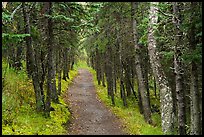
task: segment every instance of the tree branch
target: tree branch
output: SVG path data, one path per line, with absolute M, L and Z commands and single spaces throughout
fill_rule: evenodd
M 17 10 L 20 9 L 20 8 L 22 4 L 22 2 L 13 12 L 11 15 L 11 19 L 13 19 L 13 17 Z
M 169 14 L 165 13 L 162 11 L 158 9 L 154 9 L 156 10 L 160 13 L 161 13 L 166 16 L 171 17 L 173 18 L 171 19 L 175 18 L 175 20 L 180 21 L 177 16 L 176 16 L 173 14 Z
M 159 9 L 154 9 L 156 10 L 160 13 L 161 13 L 166 16 L 171 17 L 176 17 L 172 14 L 169 14 L 165 13 Z

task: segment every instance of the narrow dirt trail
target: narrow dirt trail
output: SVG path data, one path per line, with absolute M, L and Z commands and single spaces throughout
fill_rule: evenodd
M 74 79 L 73 84 L 69 87 L 67 96 L 70 109 L 71 109 L 72 117 L 68 127 L 68 133 L 66 134 L 73 135 L 123 135 L 127 133 L 123 132 L 118 119 L 104 106 L 104 104 L 99 101 L 96 96 L 96 92 L 92 79 L 92 75 L 88 70 L 84 69 L 79 69 L 79 73 L 77 77 Z

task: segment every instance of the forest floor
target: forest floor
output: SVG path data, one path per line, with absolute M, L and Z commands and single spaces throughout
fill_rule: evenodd
M 69 105 L 72 116 L 70 121 L 67 124 L 67 134 L 72 135 L 123 135 L 128 134 L 123 131 L 123 129 L 122 124 L 121 124 L 119 119 L 113 114 L 110 111 L 98 98 L 96 94 L 96 90 L 93 83 L 93 78 L 91 73 L 86 69 L 79 69 L 78 72 L 79 70 L 78 76 L 74 79 L 73 84 L 71 84 L 67 92 L 67 94 L 65 100 Z

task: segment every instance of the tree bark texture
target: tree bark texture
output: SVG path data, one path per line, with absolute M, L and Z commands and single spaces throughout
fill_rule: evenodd
M 141 62 L 140 64 L 140 62 L 138 53 L 136 53 L 135 59 L 136 65 L 136 71 L 139 82 L 139 86 L 142 100 L 142 104 L 144 112 L 144 117 L 146 122 L 151 124 L 152 122 L 151 115 L 151 111 L 148 101 L 147 95 L 146 93 L 147 91 L 144 78 L 142 74 Z M 135 46 L 136 52 L 138 52 L 139 48 L 137 41 L 138 37 L 137 39 L 136 21 L 135 17 L 136 7 L 136 2 L 131 2 L 132 12 L 132 26 L 133 32 L 132 30 L 133 37 L 133 41 Z
M 106 45 L 108 46 L 107 51 L 107 59 L 106 70 L 107 74 L 106 72 L 107 76 L 106 74 L 107 81 L 108 95 L 110 95 L 112 102 L 113 105 L 115 105 L 114 97 L 113 84 L 113 72 L 112 74 L 113 70 L 112 56 L 111 53 L 112 55 L 112 50 L 110 46 L 111 45 Z
M 53 41 L 53 29 L 52 22 L 51 18 L 48 18 L 48 47 L 47 45 L 48 49 L 48 57 L 47 62 L 48 66 L 47 83 L 47 90 L 46 107 L 46 112 L 49 114 L 51 106 L 51 101 L 58 102 L 58 98 L 56 90 L 55 71 L 54 73 L 54 57 L 53 52 L 54 48 Z M 52 4 L 50 1 L 48 4 L 48 14 L 51 15 L 52 15 Z
M 158 7 L 158 2 L 152 2 L 150 6 L 149 15 L 150 23 L 149 21 L 148 34 L 148 49 L 150 60 L 151 66 L 153 70 L 154 76 L 159 86 L 160 92 L 161 111 L 162 126 L 162 130 L 164 134 L 173 134 L 173 122 L 174 124 L 173 117 L 173 106 L 172 93 L 165 75 L 160 62 L 159 59 L 158 53 L 156 50 L 156 40 L 154 35 L 155 29 L 156 28 L 154 28 L 157 23 L 158 19 L 157 10 L 158 12 L 157 5 Z
M 43 97 L 41 93 L 40 85 L 38 76 L 37 67 L 35 63 L 35 59 L 34 52 L 32 44 L 32 38 L 31 36 L 27 36 L 25 40 L 26 40 L 26 50 L 27 48 L 26 53 L 27 51 L 26 55 L 28 55 L 26 59 L 27 59 L 27 62 L 25 63 L 29 63 L 27 65 L 28 75 L 31 75 L 33 83 L 35 93 L 36 103 L 36 110 L 39 111 L 39 112 L 44 110 L 44 102 Z M 27 6 L 24 2 L 22 3 L 23 9 L 24 20 L 25 26 L 25 33 L 27 34 L 31 34 L 30 30 L 30 26 L 29 15 L 27 11 L 27 7 L 25 6 Z
M 182 68 L 182 62 L 181 58 L 182 52 L 181 54 L 182 42 L 182 33 L 180 29 L 181 18 L 180 15 L 180 7 L 178 2 L 174 2 L 173 4 L 173 8 L 174 18 L 173 17 L 175 35 L 176 35 L 174 41 L 175 41 L 174 50 L 174 70 L 175 74 L 176 90 L 176 94 L 178 102 L 177 101 L 178 111 L 178 134 L 181 135 L 185 135 L 186 133 L 185 125 L 186 123 L 185 106 L 184 94 L 183 83 L 183 74 L 184 72 Z
M 201 131 L 201 121 L 200 117 L 201 117 L 199 104 L 202 103 L 199 98 L 198 80 L 198 74 L 197 65 L 195 61 L 193 60 L 191 63 L 191 74 L 190 79 L 191 77 L 190 94 L 191 104 L 190 111 L 191 109 L 190 116 L 191 114 L 190 134 L 193 135 L 198 135 L 202 134 Z M 195 13 L 192 11 L 195 11 L 196 7 L 196 2 L 191 2 L 191 10 L 192 12 L 190 20 L 191 26 L 189 34 L 190 35 L 189 42 L 190 46 L 190 50 L 193 51 L 196 49 L 195 28 L 195 21 L 194 23 Z

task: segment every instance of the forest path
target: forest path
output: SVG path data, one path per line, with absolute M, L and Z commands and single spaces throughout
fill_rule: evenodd
M 68 124 L 68 133 L 66 134 L 73 135 L 123 135 L 128 133 L 123 132 L 121 127 L 119 121 L 114 114 L 113 114 L 106 108 L 104 104 L 97 99 L 96 92 L 92 79 L 92 75 L 88 70 L 84 69 L 79 69 L 78 72 L 79 72 L 78 76 L 74 79 L 73 84 L 71 84 L 68 90 L 66 101 L 67 103 L 68 101 L 69 105 L 72 114 L 72 118 Z

